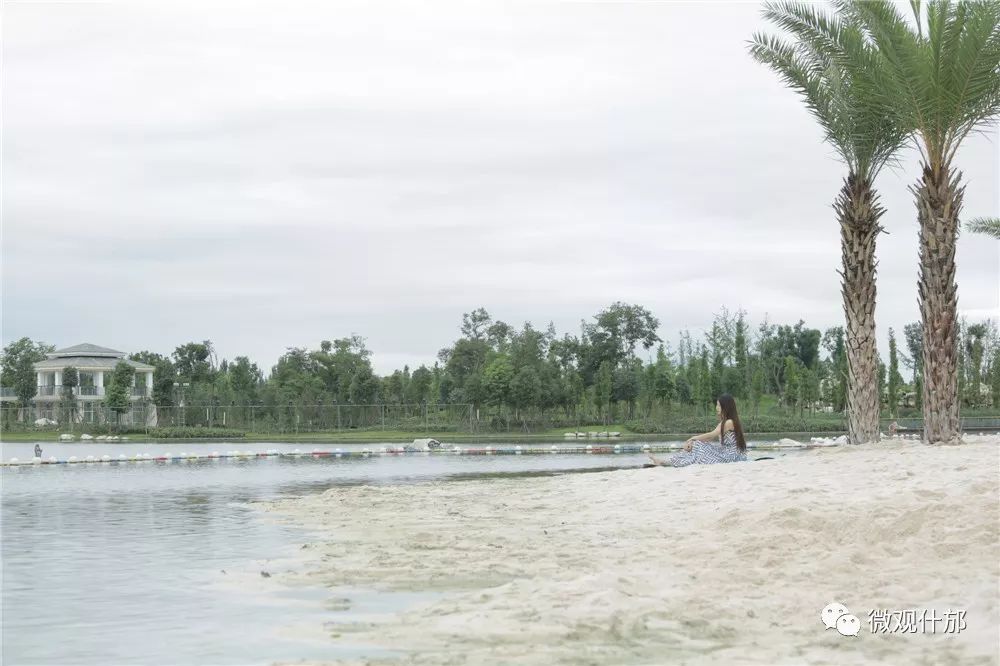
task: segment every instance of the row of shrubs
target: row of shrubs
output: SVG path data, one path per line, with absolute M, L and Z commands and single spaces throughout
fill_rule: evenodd
M 836 415 L 813 416 L 807 419 L 791 416 L 760 415 L 756 417 L 746 416 L 742 418 L 744 430 L 749 434 L 760 433 L 830 432 L 838 432 L 846 429 L 846 424 L 842 416 Z M 715 416 L 685 416 L 679 415 L 668 420 L 639 419 L 626 422 L 625 426 L 630 431 L 637 434 L 670 433 L 698 433 L 710 431 L 718 424 Z
M 298 427 L 292 426 L 282 426 L 277 424 L 257 421 L 253 433 L 258 434 L 296 434 L 313 432 L 330 433 L 348 433 L 383 432 L 381 425 L 356 426 L 345 424 L 341 427 L 310 424 L 298 424 Z M 412 423 L 394 421 L 386 424 L 385 430 L 416 433 L 425 432 L 442 433 L 457 432 L 469 432 L 469 426 L 467 422 L 459 424 L 451 423 L 430 423 L 425 427 L 423 421 Z
M 173 438 L 182 439 L 213 438 L 242 438 L 246 436 L 246 432 L 238 430 L 212 427 L 163 427 L 150 429 L 147 434 L 152 438 L 165 439 Z

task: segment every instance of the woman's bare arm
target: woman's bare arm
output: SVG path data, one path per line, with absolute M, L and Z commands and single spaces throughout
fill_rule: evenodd
M 692 440 L 705 441 L 709 441 L 718 440 L 720 436 L 720 432 L 721 424 L 712 431 L 695 436 L 691 438 Z

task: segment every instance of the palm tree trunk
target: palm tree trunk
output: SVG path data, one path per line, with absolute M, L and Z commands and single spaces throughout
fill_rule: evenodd
M 957 295 L 955 254 L 964 187 L 960 185 L 961 173 L 952 171 L 949 166 L 932 167 L 924 164 L 922 178 L 912 190 L 916 198 L 920 228 L 920 272 L 918 282 L 918 294 L 923 326 L 923 390 L 924 440 L 930 443 L 959 443 L 961 439 L 958 387 L 958 358 Z
M 847 177 L 834 205 L 841 226 L 842 254 L 842 294 L 846 323 L 845 339 L 848 370 L 847 403 L 848 439 L 853 445 L 879 440 L 880 399 L 878 392 L 876 334 L 874 313 L 876 297 L 876 267 L 875 252 L 877 235 L 882 231 L 878 221 L 884 212 L 870 181 L 851 172 Z

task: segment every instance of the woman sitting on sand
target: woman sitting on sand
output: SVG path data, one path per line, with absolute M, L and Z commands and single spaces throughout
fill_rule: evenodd
M 691 438 L 685 444 L 685 451 L 673 456 L 667 461 L 661 461 L 650 455 L 652 462 L 657 465 L 679 467 L 695 464 L 708 464 L 746 461 L 746 442 L 734 399 L 730 394 L 722 394 L 717 401 L 717 415 L 720 424 L 712 431 Z

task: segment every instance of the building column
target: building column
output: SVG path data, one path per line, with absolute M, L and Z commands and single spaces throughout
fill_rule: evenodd
M 104 385 L 104 372 L 100 370 L 94 372 L 94 383 L 97 390 L 95 392 L 98 397 L 102 397 L 104 393 L 103 389 Z
M 62 370 L 56 370 L 54 373 L 54 385 L 61 388 L 62 382 Z
M 146 371 L 146 397 L 152 397 L 153 379 L 153 371 Z

